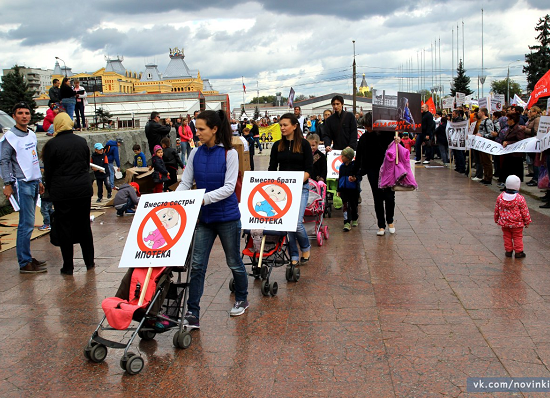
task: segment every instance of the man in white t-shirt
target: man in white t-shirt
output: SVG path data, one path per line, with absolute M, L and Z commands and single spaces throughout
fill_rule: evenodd
M 304 116 L 301 115 L 301 107 L 297 106 L 296 106 L 294 108 L 294 114 L 298 120 L 302 133 L 304 134 L 306 133 L 304 130 L 304 123 L 305 119 Z
M 36 134 L 27 128 L 31 118 L 31 110 L 26 103 L 20 102 L 14 106 L 12 112 L 16 125 L 6 132 L 0 141 L 0 170 L 4 185 L 3 193 L 12 202 L 14 198 L 19 208 L 19 220 L 17 232 L 16 249 L 20 272 L 30 274 L 46 272 L 45 261 L 39 261 L 32 257 L 30 247 L 30 240 L 34 228 L 36 203 L 39 194 L 44 193 L 44 187 L 41 181 L 41 173 L 39 165 Z

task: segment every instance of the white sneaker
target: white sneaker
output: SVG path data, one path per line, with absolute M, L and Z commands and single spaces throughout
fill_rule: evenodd
M 473 181 L 481 181 L 482 179 L 477 177 L 473 177 L 472 180 Z
M 428 160 L 421 162 L 424 164 L 430 164 L 430 161 L 426 161 Z
M 420 160 L 416 160 L 415 163 L 415 164 L 419 164 L 422 162 Z
M 390 224 L 388 225 L 389 229 L 389 233 L 391 234 L 395 234 L 396 230 L 394 226 L 394 224 Z
M 377 236 L 384 236 L 385 232 L 385 229 L 384 228 L 380 228 L 378 232 L 377 231 Z

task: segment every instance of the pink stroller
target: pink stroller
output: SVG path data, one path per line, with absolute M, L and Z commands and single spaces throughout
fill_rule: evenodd
M 325 210 L 327 191 L 327 187 L 325 183 L 321 181 L 319 182 L 309 179 L 309 187 L 310 185 L 308 203 L 304 215 L 304 225 L 310 239 L 316 239 L 319 246 L 323 245 L 324 240 L 328 240 L 329 236 L 328 226 L 323 225 L 324 214 Z

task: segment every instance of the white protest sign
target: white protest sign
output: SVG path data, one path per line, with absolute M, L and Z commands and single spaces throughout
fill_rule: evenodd
M 456 108 L 462 107 L 464 105 L 465 101 L 465 99 L 466 95 L 463 93 L 456 92 L 455 99 L 456 97 Z
M 341 154 L 341 150 L 333 150 L 326 155 L 327 159 L 327 178 L 339 178 L 339 168 L 342 163 Z
M 443 98 L 443 108 L 448 109 L 453 109 L 454 107 L 454 98 L 452 97 L 445 97 L 447 98 Z
M 503 108 L 504 101 L 504 97 L 503 94 L 494 94 L 491 98 L 491 107 L 490 112 L 492 113 L 497 111 L 501 112 Z
M 479 108 L 489 108 L 488 104 L 490 103 L 490 97 L 483 97 L 478 99 Z
M 546 108 L 547 115 L 550 114 L 550 97 L 547 101 L 547 110 Z
M 479 136 L 470 135 L 467 137 L 466 148 L 469 149 L 473 149 L 478 151 L 495 155 L 503 155 L 516 152 L 521 152 L 519 153 L 528 152 L 526 153 L 540 152 L 540 140 L 535 137 L 528 138 L 508 145 L 504 148 L 501 144 L 496 142 Z
M 477 123 L 470 123 L 468 129 L 468 133 L 469 135 L 473 135 L 476 127 Z
M 539 151 L 535 151 L 538 152 L 542 152 L 546 150 L 550 149 L 550 132 L 549 132 L 543 136 L 540 137 L 540 139 L 537 135 L 537 139 L 539 139 L 540 144 Z
M 451 122 L 447 123 L 446 130 L 447 139 L 449 144 L 449 149 L 454 149 L 465 150 L 466 146 L 466 135 L 468 128 L 468 121 L 462 121 L 460 122 Z
M 296 171 L 245 171 L 243 181 L 240 208 L 242 229 L 262 229 L 276 231 L 296 231 L 300 206 L 303 184 L 304 172 Z
M 540 119 L 538 128 L 537 133 L 537 138 L 542 139 L 543 136 L 550 132 L 550 116 L 541 116 Z
M 119 268 L 132 267 L 150 267 L 183 266 L 186 259 L 193 236 L 195 227 L 205 191 L 203 188 L 198 190 L 180 191 L 142 195 L 138 204 L 136 212 L 127 237 L 126 242 L 119 264 Z

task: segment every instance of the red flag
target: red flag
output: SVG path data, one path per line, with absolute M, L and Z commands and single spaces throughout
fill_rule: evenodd
M 433 100 L 431 96 L 426 102 L 426 105 L 428 105 L 429 110 L 432 115 L 435 115 L 436 113 L 436 108 Z
M 550 96 L 550 69 L 537 83 L 535 86 L 527 105 L 527 109 L 529 109 L 541 98 L 545 97 Z
M 243 90 L 245 94 L 246 92 L 246 87 L 243 81 Z

